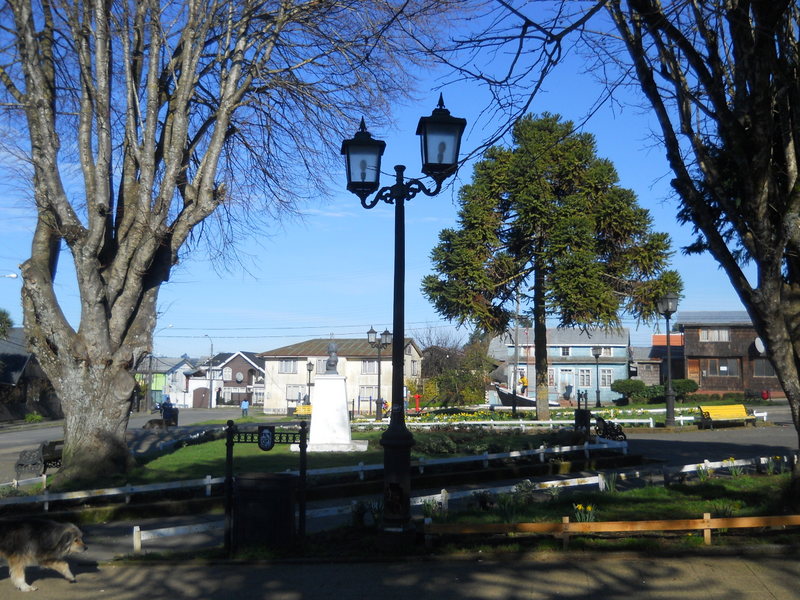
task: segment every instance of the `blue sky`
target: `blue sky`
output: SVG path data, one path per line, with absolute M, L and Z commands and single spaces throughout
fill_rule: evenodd
M 357 197 L 344 190 L 344 165 L 329 184 L 332 194 L 301 207 L 302 217 L 279 223 L 265 221 L 258 235 L 243 242 L 246 270 L 234 266 L 230 272 L 216 272 L 205 256 L 194 255 L 177 267 L 170 282 L 161 289 L 154 350 L 157 355 L 207 355 L 213 342 L 214 351 L 264 351 L 314 337 L 361 337 L 373 325 L 378 332 L 392 325 L 393 207 L 382 203 L 369 211 L 362 208 Z M 640 204 L 652 212 L 656 229 L 671 234 L 675 251 L 673 265 L 682 275 L 685 287 L 681 310 L 739 310 L 743 309 L 726 276 L 709 256 L 683 256 L 678 249 L 691 241 L 690 228 L 675 223 L 676 204 L 669 199 L 670 173 L 662 151 L 652 140 L 655 123 L 647 112 L 634 108 L 604 105 L 583 127 L 596 136 L 600 156 L 611 159 L 619 172 L 621 184 L 637 192 Z M 455 187 L 451 186 L 435 198 L 419 196 L 406 205 L 407 255 L 406 292 L 406 335 L 428 330 L 450 332 L 453 328 L 436 314 L 419 291 L 421 278 L 431 271 L 429 256 L 441 229 L 456 225 Z M 429 115 L 439 99 L 435 81 L 423 81 L 417 95 L 419 100 L 397 108 L 395 128 L 386 132 L 368 128 L 374 136 L 387 142 L 383 163 L 383 185 L 391 184 L 394 164 L 406 164 L 409 177 L 419 176 L 419 140 L 414 134 L 419 116 Z M 29 251 L 34 220 L 21 184 L 8 172 L 3 172 L 0 199 L 0 275 L 14 273 Z M 533 111 L 559 113 L 563 117 L 580 123 L 600 93 L 589 76 L 577 74 L 568 67 L 557 71 L 533 105 Z M 493 124 L 478 120 L 486 100 L 480 89 L 465 83 L 443 88 L 445 104 L 454 116 L 465 117 L 469 122 L 461 150 L 468 152 L 480 144 Z M 77 327 L 80 308 L 78 293 L 69 276 L 69 255 L 61 258 L 62 277 L 56 286 L 66 317 Z M 21 325 L 20 279 L 1 278 L 0 283 L 0 307 L 8 311 L 16 325 Z M 626 319 L 634 345 L 648 345 L 652 331 Z M 469 180 L 471 170 L 468 166 L 458 174 L 461 185 Z

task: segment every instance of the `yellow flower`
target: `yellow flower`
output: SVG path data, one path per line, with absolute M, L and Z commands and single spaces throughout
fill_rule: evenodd
M 590 512 L 594 509 L 593 508 L 591 505 L 588 505 L 586 508 L 587 511 Z
M 582 511 L 583 510 L 583 506 L 582 504 L 578 504 L 577 503 L 576 508 L 578 511 Z

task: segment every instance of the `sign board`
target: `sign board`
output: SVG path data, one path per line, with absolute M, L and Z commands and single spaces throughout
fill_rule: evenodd
M 275 426 L 259 426 L 258 431 L 258 446 L 263 451 L 269 451 L 275 446 Z

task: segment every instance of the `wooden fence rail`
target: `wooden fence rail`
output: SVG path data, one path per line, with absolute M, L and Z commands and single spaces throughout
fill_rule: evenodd
M 800 515 L 737 517 L 720 517 L 712 518 L 710 513 L 704 513 L 702 519 L 655 520 L 633 521 L 608 521 L 580 522 L 570 521 L 569 517 L 562 517 L 562 522 L 524 523 L 489 523 L 471 524 L 433 523 L 430 518 L 425 518 L 424 533 L 429 544 L 433 535 L 507 534 L 516 533 L 551 535 L 562 539 L 564 548 L 567 548 L 570 535 L 589 535 L 597 533 L 624 533 L 703 530 L 704 544 L 711 545 L 711 530 L 716 529 L 752 528 L 800 526 Z

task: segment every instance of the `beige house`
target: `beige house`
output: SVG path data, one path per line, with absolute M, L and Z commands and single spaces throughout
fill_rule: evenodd
M 264 412 L 271 414 L 286 414 L 304 402 L 309 394 L 312 407 L 314 402 L 314 381 L 317 376 L 325 374 L 328 357 L 328 347 L 332 340 L 336 344 L 338 360 L 337 373 L 346 377 L 347 400 L 351 410 L 357 414 L 374 414 L 377 401 L 380 396 L 391 406 L 392 351 L 391 347 L 381 350 L 380 363 L 380 395 L 378 388 L 378 350 L 370 346 L 366 339 L 313 339 L 258 354 L 259 358 L 264 360 L 265 385 L 264 396 Z M 415 341 L 406 337 L 404 349 L 404 381 L 421 378 L 422 354 Z

